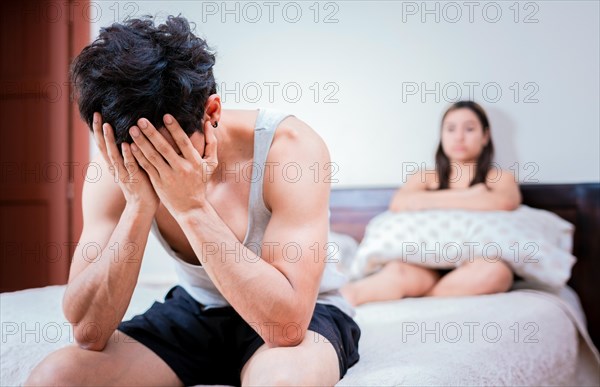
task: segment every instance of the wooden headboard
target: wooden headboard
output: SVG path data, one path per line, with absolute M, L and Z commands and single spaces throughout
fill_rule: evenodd
M 529 206 L 547 210 L 555 213 L 575 225 L 573 253 L 578 259 L 573 269 L 571 279 L 568 284 L 576 291 L 579 296 L 588 321 L 589 332 L 596 346 L 600 346 L 600 183 L 582 183 L 580 184 L 526 184 L 520 186 L 523 197 L 523 203 Z M 351 235 L 358 241 L 362 240 L 366 224 L 376 215 L 386 210 L 396 187 L 378 188 L 338 189 L 332 190 L 330 203 L 331 215 L 331 230 Z

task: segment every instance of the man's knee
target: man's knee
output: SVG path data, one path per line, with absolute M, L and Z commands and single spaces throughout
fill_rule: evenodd
M 77 365 L 77 352 L 82 350 L 74 346 L 70 346 L 58 350 L 50 354 L 35 367 L 24 384 L 24 386 L 40 386 L 59 385 L 63 386 L 76 385 L 81 385 L 82 370 Z
M 337 355 L 331 344 L 324 344 L 325 337 L 313 343 L 313 331 L 309 331 L 302 344 L 296 347 L 276 348 L 267 349 L 254 355 L 242 372 L 241 377 L 242 386 L 270 386 L 333 385 L 339 381 L 339 376 Z M 332 355 L 328 356 L 322 352 L 325 345 L 331 347 Z M 308 342 L 312 350 L 308 350 L 305 346 Z M 297 367 L 301 363 L 304 367 Z M 322 348 L 317 350 L 317 346 Z
M 269 369 L 268 371 L 258 374 L 254 374 L 253 377 L 248 378 L 243 385 L 250 386 L 297 386 L 302 384 L 302 381 L 292 375 L 289 370 L 285 370 Z

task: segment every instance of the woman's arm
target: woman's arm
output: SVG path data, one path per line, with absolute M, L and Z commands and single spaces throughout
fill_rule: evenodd
M 427 187 L 426 179 L 427 175 L 425 171 L 421 170 L 408 178 L 405 184 L 396 191 L 392 199 L 388 208 L 390 211 L 397 212 L 407 210 L 411 210 L 410 205 L 414 201 L 413 198 L 426 193 Z
M 475 210 L 514 210 L 520 205 L 521 201 L 520 189 L 511 172 L 502 170 L 491 172 L 488 176 L 487 186 L 481 183 L 468 188 L 458 189 L 450 189 L 438 191 L 432 191 L 409 189 L 401 193 L 402 189 L 395 195 L 390 207 L 391 211 L 455 208 Z M 496 175 L 490 180 L 491 174 Z

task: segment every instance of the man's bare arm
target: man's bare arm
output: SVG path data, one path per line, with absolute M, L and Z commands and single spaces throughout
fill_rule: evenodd
M 325 264 L 326 248 L 329 227 L 328 212 L 330 185 L 324 178 L 325 173 L 316 181 L 313 173 L 315 161 L 322 172 L 329 160 L 329 153 L 324 143 L 307 125 L 299 139 L 298 134 L 283 137 L 273 144 L 267 162 L 272 164 L 279 163 L 280 168 L 265 169 L 265 187 L 264 198 L 271 207 L 271 219 L 265 232 L 259 256 L 241 244 L 209 204 L 186 214 L 177 219 L 196 254 L 200 257 L 208 274 L 219 290 L 240 315 L 257 331 L 270 347 L 298 345 L 304 338 L 313 312 Z M 303 173 L 298 181 L 282 174 L 282 166 L 295 162 Z
M 82 200 L 83 204 L 84 226 L 78 245 L 75 250 L 71 266 L 68 285 L 63 298 L 63 310 L 67 320 L 74 325 L 74 336 L 79 345 L 87 349 L 102 350 L 126 311 L 136 284 L 152 220 L 153 215 L 131 204 L 126 204 L 121 191 L 111 176 L 105 163 L 101 158 L 96 158 L 93 165 L 101 166 L 101 179 L 94 182 L 92 175 L 85 181 Z M 91 174 L 96 175 L 97 171 L 91 168 Z
M 100 168 L 100 180 L 86 176 L 83 192 L 83 205 L 84 227 L 72 261 L 68 285 L 63 298 L 63 311 L 68 320 L 74 325 L 75 339 L 84 348 L 101 351 L 121 320 L 128 306 L 136 283 L 152 220 L 158 206 L 159 201 L 146 173 L 141 168 L 132 154 L 129 144 L 121 144 L 122 155 L 117 147 L 113 127 L 103 121 L 100 113 L 95 112 L 93 119 L 93 137 L 100 151 L 93 164 Z

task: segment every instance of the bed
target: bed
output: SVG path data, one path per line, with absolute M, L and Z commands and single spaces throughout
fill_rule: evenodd
M 521 185 L 525 204 L 554 212 L 575 225 L 574 254 L 578 259 L 568 286 L 554 293 L 524 281 L 516 282 L 510 292 L 494 295 L 445 298 L 414 298 L 363 305 L 357 308 L 356 320 L 361 327 L 360 362 L 350 369 L 338 386 L 426 385 L 600 385 L 600 360 L 596 346 L 600 340 L 599 296 L 595 282 L 600 278 L 600 243 L 598 237 L 600 218 L 600 183 L 558 185 Z M 72 332 L 63 315 L 60 303 L 65 286 L 50 286 L 0 294 L 0 314 L 2 329 L 0 368 L 0 386 L 20 385 L 34 366 L 50 352 L 73 342 Z M 346 234 L 360 241 L 368 221 L 386 208 L 395 188 L 336 189 L 331 194 L 331 222 L 333 231 Z M 156 300 L 161 300 L 172 283 L 142 283 L 136 289 L 124 319 L 144 311 Z

